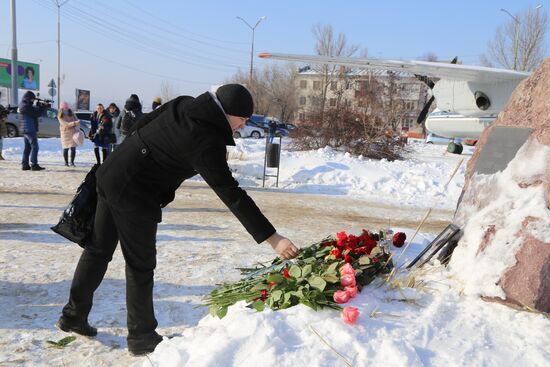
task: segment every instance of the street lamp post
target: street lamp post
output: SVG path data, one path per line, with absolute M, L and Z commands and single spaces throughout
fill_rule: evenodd
M 57 26 L 58 24 L 57 31 L 57 86 L 57 105 L 58 111 L 60 108 L 61 89 L 60 74 L 60 10 L 62 6 L 66 4 L 69 0 L 59 1 L 61 0 L 55 0 L 55 4 L 56 4 L 58 10 L 57 13 L 57 21 L 58 19 Z
M 517 70 L 517 61 L 518 47 L 519 29 L 520 23 L 518 19 L 507 10 L 503 8 L 499 9 L 506 13 L 514 20 L 515 24 L 515 32 L 513 44 L 513 70 Z
M 266 18 L 265 16 L 260 17 L 256 23 L 253 27 L 245 20 L 241 17 L 237 16 L 236 18 L 239 19 L 245 23 L 252 31 L 251 53 L 250 64 L 250 73 L 249 80 L 250 86 L 248 87 L 252 87 L 253 69 L 253 64 L 254 44 L 254 35 L 256 27 L 260 24 L 260 22 Z
M 518 49 L 519 47 L 519 32 L 520 26 L 521 24 L 519 20 L 507 10 L 503 8 L 499 9 L 506 13 L 514 20 L 515 24 L 515 31 L 513 51 L 514 57 L 513 70 L 517 70 Z M 541 7 L 542 9 L 542 5 L 539 5 L 534 8 L 538 11 Z
M 18 102 L 18 87 L 17 83 L 18 67 L 17 53 L 16 30 L 16 7 L 15 0 L 11 0 L 11 4 L 12 38 L 11 61 L 11 106 L 17 106 Z

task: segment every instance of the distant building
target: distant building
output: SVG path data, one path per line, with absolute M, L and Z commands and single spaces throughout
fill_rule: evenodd
M 421 130 L 421 127 L 416 124 L 416 120 L 429 97 L 427 86 L 412 75 L 407 73 L 372 70 L 348 70 L 341 68 L 339 72 L 325 76 L 321 72 L 308 68 L 300 69 L 296 78 L 297 106 L 294 118 L 295 122 L 305 121 L 312 111 L 318 110 L 322 102 L 323 88 L 326 84 L 326 108 L 335 108 L 339 106 L 348 106 L 355 110 L 361 110 L 365 113 L 377 113 L 381 115 L 389 113 L 381 109 L 379 104 L 378 108 L 368 105 L 373 101 L 371 96 L 369 100 L 369 94 L 377 93 L 381 101 L 386 102 L 393 96 L 393 105 L 399 110 L 396 116 L 395 126 L 411 130 Z

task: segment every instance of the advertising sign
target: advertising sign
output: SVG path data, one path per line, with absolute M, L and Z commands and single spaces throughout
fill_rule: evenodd
M 87 90 L 76 89 L 76 100 L 75 107 L 76 105 L 76 110 L 80 110 L 89 111 L 90 109 L 90 92 L 91 91 Z
M 39 64 L 18 61 L 17 74 L 17 85 L 22 89 L 35 90 L 39 90 L 40 84 L 39 86 L 40 75 Z M 11 88 L 11 60 L 0 58 L 0 86 L 2 87 Z

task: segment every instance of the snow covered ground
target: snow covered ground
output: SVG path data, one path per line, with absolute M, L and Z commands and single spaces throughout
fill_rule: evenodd
M 380 281 L 367 287 L 350 303 L 361 311 L 358 324 L 351 326 L 342 322 L 338 311 L 319 312 L 300 306 L 281 311 L 257 313 L 239 304 L 231 308 L 223 320 L 206 315 L 200 299 L 218 283 L 238 279 L 237 267 L 273 259 L 273 252 L 265 245 L 256 245 L 211 191 L 200 182 L 188 183 L 178 191 L 175 201 L 165 211 L 158 237 L 158 265 L 155 277 L 155 307 L 161 334 L 168 336 L 151 356 L 136 358 L 127 355 L 125 336 L 124 269 L 122 255 L 117 251 L 96 297 L 89 321 L 100 329 L 96 339 L 80 337 L 63 349 L 48 348 L 47 340 L 58 340 L 67 335 L 53 327 L 65 302 L 80 249 L 49 231 L 95 158 L 89 144 L 78 150 L 76 169 L 63 167 L 59 139 L 40 139 L 39 162 L 48 169 L 43 172 L 24 172 L 20 171 L 21 139 L 5 139 L 4 155 L 8 160 L 0 165 L 0 365 L 53 366 L 332 366 L 441 366 L 546 366 L 550 364 L 550 320 L 543 315 L 516 311 L 501 305 L 481 301 L 477 296 L 464 294 L 460 281 L 445 268 L 434 266 L 413 274 L 417 287 L 407 288 L 412 275 L 401 271 L 390 285 Z M 230 164 L 237 178 L 282 233 L 304 246 L 338 230 L 358 229 L 386 222 L 390 217 L 392 229 L 405 231 L 410 239 L 426 208 L 434 207 L 438 221 L 450 220 L 463 184 L 465 161 L 451 182 L 446 186 L 451 173 L 462 158 L 469 159 L 472 147 L 462 156 L 447 155 L 444 147 L 414 143 L 411 157 L 403 161 L 393 162 L 359 159 L 328 149 L 306 152 L 293 152 L 283 147 L 279 187 L 274 189 L 274 178 L 267 179 L 265 190 L 261 189 L 263 166 L 263 141 L 245 139 L 230 151 Z M 407 264 L 435 236 L 437 225 L 423 228 L 397 264 Z M 396 259 L 402 250 L 394 249 Z

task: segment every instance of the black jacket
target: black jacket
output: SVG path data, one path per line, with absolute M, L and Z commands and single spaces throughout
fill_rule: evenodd
M 130 215 L 155 215 L 155 219 L 161 221 L 161 208 L 173 200 L 176 190 L 184 180 L 199 173 L 259 244 L 275 233 L 275 229 L 233 177 L 226 161 L 226 145 L 235 145 L 230 126 L 225 115 L 209 93 L 204 93 L 196 98 L 181 96 L 163 105 L 156 110 L 143 116 L 137 123 L 134 131 L 111 155 L 97 171 L 98 193 L 103 196 L 120 211 L 126 211 Z

